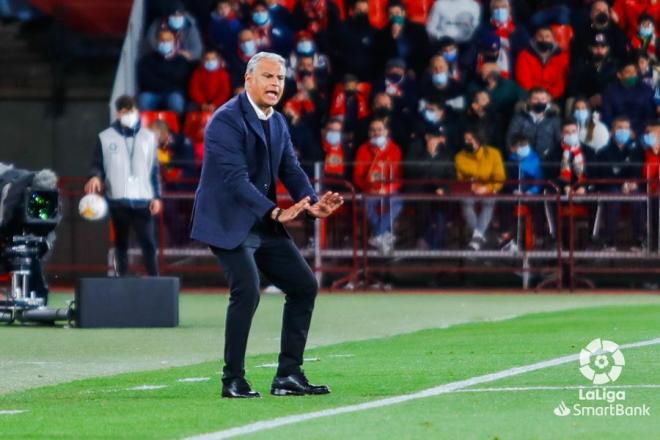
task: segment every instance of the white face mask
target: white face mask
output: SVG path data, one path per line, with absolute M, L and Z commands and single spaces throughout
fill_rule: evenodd
M 135 110 L 126 113 L 120 117 L 120 122 L 124 127 L 134 129 L 137 124 L 139 120 L 139 113 Z
M 381 149 L 385 148 L 387 144 L 387 137 L 385 136 L 375 136 L 370 139 L 371 143 Z

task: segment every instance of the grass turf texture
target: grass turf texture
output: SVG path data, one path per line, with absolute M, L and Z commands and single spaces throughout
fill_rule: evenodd
M 79 381 L 0 396 L 0 410 L 19 409 L 27 413 L 0 417 L 0 436 L 4 438 L 173 438 L 214 431 L 276 417 L 347 405 L 415 391 L 450 382 L 578 352 L 592 339 L 600 337 L 622 344 L 660 336 L 657 324 L 660 317 L 660 305 L 595 308 L 529 315 L 505 321 L 467 324 L 360 342 L 350 342 L 308 350 L 307 357 L 317 357 L 320 361 L 305 364 L 310 379 L 329 383 L 334 391 L 328 397 L 278 398 L 267 395 L 264 399 L 247 401 L 219 399 L 219 362 L 212 362 L 192 366 Z M 454 393 L 369 411 L 326 418 L 255 434 L 256 438 L 552 438 L 654 438 L 659 429 L 660 393 L 656 390 L 627 389 L 632 401 L 651 405 L 651 418 L 557 418 L 551 411 L 562 400 L 577 401 L 577 390 L 501 393 Z M 660 384 L 660 346 L 624 350 L 626 366 L 616 384 Z M 576 362 L 487 384 L 481 386 L 587 385 Z M 247 363 L 248 375 L 256 389 L 267 393 L 274 369 L 256 367 L 275 360 L 275 355 L 250 356 Z M 162 389 L 146 391 L 129 391 L 125 389 L 141 385 L 168 385 Z M 181 383 L 176 381 L 185 377 L 212 377 L 209 382 Z M 354 357 L 333 357 L 347 354 Z

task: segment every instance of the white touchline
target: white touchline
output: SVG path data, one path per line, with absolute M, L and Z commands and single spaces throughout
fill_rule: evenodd
M 538 386 L 516 387 L 503 387 L 481 388 L 472 388 L 456 390 L 455 393 L 471 393 L 494 392 L 513 392 L 536 391 L 548 391 L 577 390 L 582 389 L 586 390 L 598 388 L 602 388 L 604 387 L 594 387 L 578 385 L 574 386 Z M 649 389 L 660 388 L 660 384 L 639 384 L 637 385 L 608 385 L 604 388 L 610 389 Z
M 12 415 L 19 414 L 27 412 L 27 410 L 0 410 L 0 415 Z
M 519 367 L 515 367 L 497 372 L 441 385 L 413 393 L 386 398 L 364 403 L 329 409 L 303 414 L 294 415 L 256 422 L 246 425 L 215 432 L 189 437 L 185 440 L 219 440 L 258 432 L 283 426 L 299 423 L 304 421 L 379 408 L 415 400 L 449 393 L 472 386 L 515 376 L 576 361 L 580 358 L 578 353 Z M 620 345 L 620 349 L 628 349 L 660 344 L 660 337 L 655 339 Z

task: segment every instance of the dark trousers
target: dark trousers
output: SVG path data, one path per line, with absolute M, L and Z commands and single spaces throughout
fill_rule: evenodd
M 130 228 L 134 230 L 139 244 L 141 248 L 144 265 L 149 276 L 158 276 L 158 268 L 156 256 L 156 249 L 153 218 L 148 208 L 137 208 L 115 205 L 117 206 L 110 206 L 110 213 L 115 231 L 115 247 L 117 272 L 119 276 L 126 276 L 128 272 L 128 249 Z
M 263 272 L 273 284 L 282 290 L 286 296 L 284 307 L 278 370 L 276 375 L 283 376 L 299 372 L 303 362 L 303 356 L 315 300 L 318 290 L 318 285 L 313 273 L 290 238 L 278 232 L 268 231 L 261 228 L 254 228 L 243 243 L 235 249 L 228 250 L 211 247 L 212 252 L 217 256 L 229 282 L 230 294 L 225 326 L 225 336 L 223 382 L 245 376 L 244 361 L 247 342 L 253 316 L 259 303 L 260 287 L 259 271 Z

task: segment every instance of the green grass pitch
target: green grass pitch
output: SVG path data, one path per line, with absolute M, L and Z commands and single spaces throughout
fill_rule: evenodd
M 281 298 L 264 298 L 265 328 L 256 330 L 254 337 L 271 341 L 258 343 L 265 354 L 252 354 L 247 361 L 248 376 L 255 388 L 265 394 L 263 399 L 247 401 L 222 400 L 219 396 L 219 365 L 218 360 L 177 367 L 98 377 L 34 388 L 34 384 L 0 394 L 0 411 L 23 410 L 19 414 L 0 415 L 0 438 L 106 438 L 171 439 L 227 429 L 265 420 L 382 399 L 575 353 L 596 337 L 624 344 L 660 337 L 660 302 L 657 297 L 604 297 L 597 300 L 561 297 L 502 297 L 368 296 L 321 296 L 313 327 L 315 346 L 307 351 L 306 371 L 311 380 L 330 384 L 334 393 L 326 397 L 278 398 L 267 394 L 274 370 L 276 336 Z M 623 350 L 627 364 L 612 389 L 626 390 L 625 404 L 650 406 L 649 417 L 559 417 L 552 412 L 563 400 L 568 406 L 579 402 L 577 386 L 591 387 L 591 383 L 580 374 L 577 361 L 471 387 L 458 391 L 365 411 L 326 417 L 259 432 L 245 438 L 282 439 L 318 439 L 537 438 L 656 438 L 660 429 L 660 389 L 649 386 L 660 386 L 660 345 Z M 190 353 L 219 340 L 222 321 L 210 319 L 223 313 L 224 297 L 200 296 L 192 300 L 203 306 L 183 310 L 181 330 L 88 331 L 65 329 L 1 328 L 0 335 L 4 348 L 0 360 L 5 367 L 21 364 L 15 357 L 12 362 L 7 347 L 29 350 L 30 332 L 37 347 L 61 337 L 61 349 L 84 362 L 112 363 L 113 352 L 89 345 L 86 338 L 118 339 L 123 347 L 131 342 L 143 338 L 164 339 L 146 356 L 187 355 L 185 347 L 168 347 L 168 336 L 175 345 L 186 341 L 176 331 L 200 336 L 199 347 L 193 343 Z M 465 314 L 466 321 L 479 321 L 439 328 L 448 322 L 435 316 L 447 310 L 457 315 L 466 307 L 474 312 Z M 517 303 L 522 311 L 536 301 L 541 310 L 559 310 L 504 319 Z M 359 306 L 374 324 L 343 321 L 360 315 Z M 75 353 L 72 342 L 85 342 L 86 353 Z M 116 355 L 133 361 L 130 348 Z M 218 307 L 206 317 L 199 310 Z M 586 307 L 600 302 L 616 304 L 596 307 Z M 57 358 L 54 354 L 42 354 L 45 359 Z M 411 319 L 422 324 L 406 326 Z M 132 369 L 147 365 L 136 362 Z

